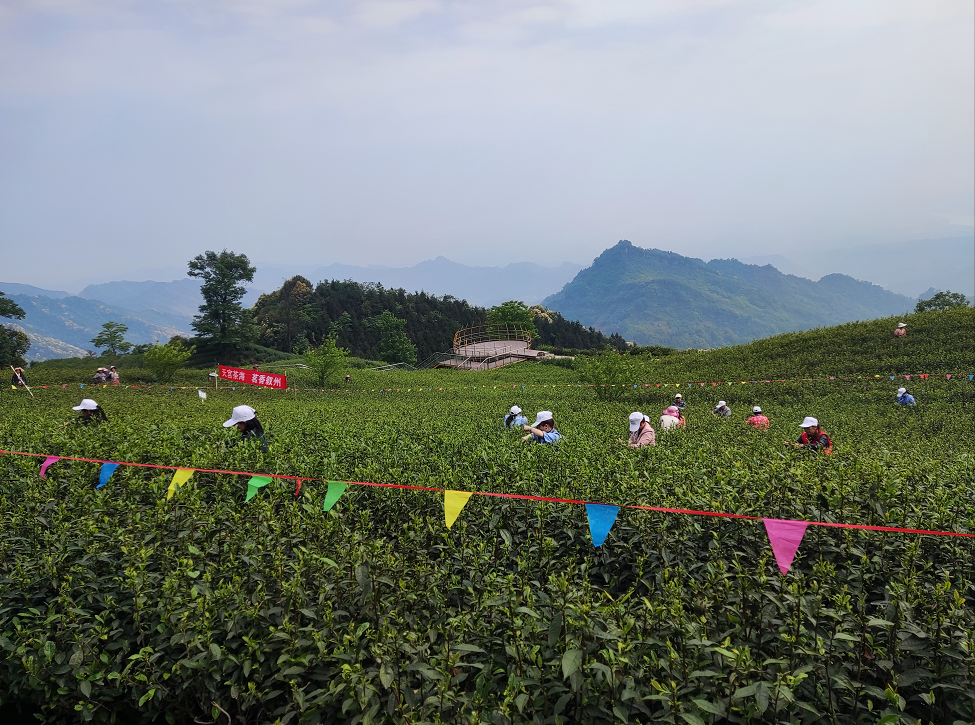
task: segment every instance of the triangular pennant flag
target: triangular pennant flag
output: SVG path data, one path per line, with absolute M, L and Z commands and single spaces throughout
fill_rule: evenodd
M 471 496 L 472 492 L 448 490 L 444 491 L 444 504 L 446 527 L 450 529 Z
M 194 472 L 194 469 L 179 468 L 174 474 L 168 489 L 167 496 L 167 500 L 173 496 L 178 486 L 182 485 L 191 477 Z
M 99 476 L 99 483 L 96 488 L 99 489 L 105 486 L 119 464 L 107 462 L 102 465 Z
M 946 379 L 950 380 L 951 376 L 951 374 L 947 374 L 946 377 Z
M 271 477 L 263 476 L 252 476 L 248 482 L 247 487 L 247 494 L 244 502 L 251 500 L 256 494 L 261 487 L 268 485 L 272 481 Z
M 344 482 L 329 481 L 327 490 L 322 510 L 326 512 L 330 511 L 348 487 L 348 484 Z
M 778 565 L 783 575 L 787 574 L 790 569 L 809 522 L 789 520 L 763 519 L 764 524 Z
M 46 479 L 47 471 L 49 467 L 60 459 L 60 457 L 54 456 L 48 456 L 42 465 L 40 470 L 40 474 L 41 478 Z
M 614 505 L 598 504 L 585 504 L 593 544 L 597 547 L 603 544 L 617 517 L 619 511 L 619 507 Z

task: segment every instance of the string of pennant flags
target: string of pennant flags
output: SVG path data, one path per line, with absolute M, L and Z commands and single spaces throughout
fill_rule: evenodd
M 648 383 L 604 384 L 566 383 L 538 383 L 471 386 L 451 386 L 435 387 L 423 386 L 364 388 L 300 388 L 288 387 L 288 391 L 347 393 L 378 392 L 384 393 L 397 392 L 437 392 L 457 390 L 469 390 L 548 388 L 621 387 L 643 388 L 660 387 L 688 388 L 712 386 L 733 385 L 837 381 L 877 380 L 886 378 L 893 381 L 899 379 L 909 381 L 913 379 L 926 381 L 932 377 L 939 379 L 942 374 L 922 374 L 914 373 L 901 375 L 833 376 L 816 378 L 762 379 L 731 381 Z M 154 389 L 185 390 L 199 389 L 199 386 L 148 385 L 137 385 L 113 386 L 124 389 Z M 975 378 L 975 374 L 945 373 L 944 378 L 948 381 L 967 377 L 970 382 Z M 110 384 L 93 383 L 78 383 L 79 389 L 114 387 Z M 56 384 L 32 387 L 32 390 L 58 388 Z M 272 390 L 285 390 L 285 388 L 258 385 L 255 387 L 267 387 Z M 63 383 L 59 385 L 63 390 L 76 384 Z M 224 388 L 235 392 L 237 386 L 229 386 Z M 12 390 L 20 390 L 19 386 L 11 385 Z
M 563 498 L 479 491 L 462 491 L 441 488 L 377 482 L 339 481 L 279 474 L 263 474 L 217 469 L 205 469 L 85 458 L 0 450 L 0 455 L 6 454 L 43 458 L 39 474 L 45 480 L 51 466 L 62 460 L 101 464 L 97 489 L 105 488 L 118 466 L 126 466 L 170 470 L 174 472 L 167 490 L 167 501 L 196 473 L 213 473 L 248 477 L 245 503 L 255 497 L 260 489 L 276 479 L 295 480 L 295 497 L 300 493 L 303 482 L 313 481 L 326 483 L 327 487 L 322 511 L 329 512 L 350 486 L 363 486 L 443 493 L 445 524 L 450 530 L 471 497 L 481 496 L 584 506 L 593 544 L 597 548 L 604 543 L 622 508 L 663 513 L 762 521 L 765 528 L 778 566 L 783 576 L 789 572 L 808 526 L 814 526 L 924 535 L 975 538 L 975 534 L 943 531 L 816 521 L 778 519 L 732 513 L 626 504 L 618 505 Z

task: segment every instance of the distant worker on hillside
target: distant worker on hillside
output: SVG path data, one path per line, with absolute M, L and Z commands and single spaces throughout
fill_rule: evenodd
M 264 430 L 256 416 L 256 412 L 252 407 L 245 405 L 233 407 L 231 418 L 223 423 L 223 427 L 228 428 L 234 426 L 240 431 L 241 435 L 239 439 L 228 439 L 223 445 L 228 448 L 235 446 L 238 442 L 258 441 L 264 454 L 268 452 L 268 441 Z
M 675 397 L 672 406 L 682 410 L 686 408 L 686 402 L 683 401 L 682 395 L 679 393 L 675 395 Z
M 86 426 L 95 423 L 107 422 L 108 418 L 103 409 L 92 399 L 83 399 L 78 406 L 73 406 L 72 410 L 81 412 L 74 422 Z M 70 421 L 61 427 L 69 425 Z
M 754 427 L 760 430 L 767 430 L 770 425 L 770 422 L 768 418 L 762 414 L 762 409 L 758 406 L 753 406 L 753 416 L 746 420 L 746 424 Z
M 686 425 L 686 420 L 681 416 L 680 411 L 677 407 L 672 405 L 665 409 L 659 419 L 658 424 L 661 432 L 676 428 L 684 428 Z
M 916 401 L 914 397 L 907 392 L 906 388 L 898 388 L 897 395 L 897 404 L 904 406 L 912 406 L 916 405 Z
M 533 426 L 525 425 L 522 428 L 530 433 L 522 438 L 522 442 L 527 442 L 532 439 L 535 443 L 552 444 L 556 443 L 561 439 L 561 435 L 555 428 L 554 417 L 552 411 L 542 411 L 536 414 L 536 420 Z
M 15 386 L 20 386 L 27 387 L 26 378 L 23 371 L 21 367 L 17 367 L 13 369 L 13 374 L 11 378 L 11 385 L 17 387 Z
M 833 447 L 831 439 L 820 427 L 818 420 L 815 418 L 806 416 L 799 427 L 803 429 L 803 432 L 795 443 L 784 442 L 788 445 L 809 450 L 820 451 L 827 455 L 832 454 Z
M 120 378 L 115 366 L 114 365 L 109 368 L 108 376 L 113 386 L 119 386 L 120 382 Z
M 349 382 L 350 384 L 352 379 L 350 374 L 346 374 L 345 377 L 345 381 L 348 385 Z
M 104 384 L 109 382 L 109 377 L 108 370 L 103 367 L 98 367 L 93 377 L 93 382 L 97 384 Z
M 718 416 L 726 418 L 731 417 L 732 413 L 725 400 L 719 401 L 712 414 Z
M 528 422 L 527 418 L 521 415 L 522 409 L 516 405 L 511 407 L 509 412 L 504 419 L 504 424 L 506 428 L 518 427 L 527 425 Z
M 893 332 L 893 337 L 902 337 L 906 336 L 906 324 L 902 322 L 897 324 L 897 328 Z
M 632 413 L 629 417 L 629 429 L 630 435 L 628 440 L 618 439 L 619 442 L 625 444 L 634 449 L 655 445 L 655 433 L 653 428 L 651 427 L 649 418 L 642 413 L 637 411 Z

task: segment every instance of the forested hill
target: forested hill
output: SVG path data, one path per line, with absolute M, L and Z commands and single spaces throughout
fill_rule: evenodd
M 639 248 L 624 240 L 601 254 L 590 267 L 579 273 L 562 291 L 544 300 L 545 306 L 598 329 L 616 331 L 640 345 L 654 344 L 685 348 L 711 348 L 738 344 L 777 334 L 905 313 L 914 307 L 915 300 L 841 274 L 828 275 L 817 282 L 781 273 L 772 266 L 747 265 L 733 259 L 705 262 L 666 251 Z
M 333 280 L 314 285 L 304 276 L 290 278 L 279 290 L 260 296 L 252 311 L 259 330 L 259 344 L 285 352 L 317 345 L 327 336 L 336 334 L 338 344 L 356 356 L 375 360 L 382 359 L 382 327 L 374 323 L 385 311 L 405 322 L 404 332 L 416 348 L 416 361 L 422 361 L 435 353 L 450 350 L 455 332 L 466 325 L 487 323 L 487 310 L 451 296 L 437 296 L 422 292 L 407 293 L 404 289 L 386 289 L 382 285 Z M 601 348 L 608 344 L 620 347 L 625 344 L 620 336 L 611 337 L 549 312 L 536 320 L 539 344 L 569 348 Z

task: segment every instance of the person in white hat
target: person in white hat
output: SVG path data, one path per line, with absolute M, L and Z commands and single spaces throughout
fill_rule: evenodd
M 98 367 L 93 377 L 93 382 L 97 384 L 103 384 L 109 382 L 110 378 L 109 376 L 109 372 L 106 368 L 102 367 Z
M 686 408 L 686 402 L 683 401 L 682 394 L 678 393 L 675 396 L 672 406 L 682 410 Z
M 515 405 L 510 408 L 509 413 L 505 416 L 504 421 L 505 427 L 510 429 L 515 427 L 527 425 L 528 421 L 527 418 L 522 415 L 522 409 L 516 405 Z
M 110 366 L 108 373 L 108 378 L 111 382 L 113 386 L 120 386 L 120 378 L 115 366 Z
M 655 433 L 650 424 L 650 419 L 641 412 L 637 411 L 630 414 L 629 419 L 629 429 L 630 435 L 628 441 L 619 438 L 618 441 L 625 444 L 634 449 L 646 446 L 655 446 Z
M 904 406 L 912 406 L 916 405 L 916 401 L 914 397 L 907 392 L 906 388 L 900 387 L 897 392 L 897 404 Z
M 230 439 L 225 442 L 225 447 L 231 447 L 242 441 L 255 440 L 260 442 L 261 448 L 264 453 L 268 453 L 268 441 L 264 430 L 256 415 L 256 411 L 252 407 L 245 405 L 233 407 L 231 418 L 223 423 L 223 427 L 228 428 L 234 426 L 242 433 L 238 440 Z
M 724 417 L 726 418 L 731 417 L 732 413 L 725 400 L 719 401 L 712 414 L 716 416 Z
M 906 336 L 906 324 L 902 322 L 897 324 L 897 328 L 893 332 L 894 337 L 902 337 Z
M 770 425 L 770 421 L 762 412 L 760 406 L 753 406 L 753 415 L 746 420 L 746 424 L 754 427 L 760 430 L 767 430 Z
M 537 443 L 550 444 L 557 443 L 561 438 L 561 434 L 555 429 L 554 414 L 550 411 L 542 411 L 537 413 L 534 425 L 524 425 L 523 429 L 530 432 L 522 438 L 522 442 L 526 442 L 532 440 Z
M 802 448 L 808 450 L 821 451 L 826 454 L 831 454 L 833 446 L 831 439 L 820 427 L 818 419 L 806 416 L 799 427 L 802 428 L 803 432 L 795 443 L 790 443 L 786 441 L 787 444 L 797 448 Z
M 102 408 L 92 399 L 83 399 L 78 406 L 73 406 L 72 410 L 81 412 L 75 422 L 84 425 L 106 421 L 109 419 Z

